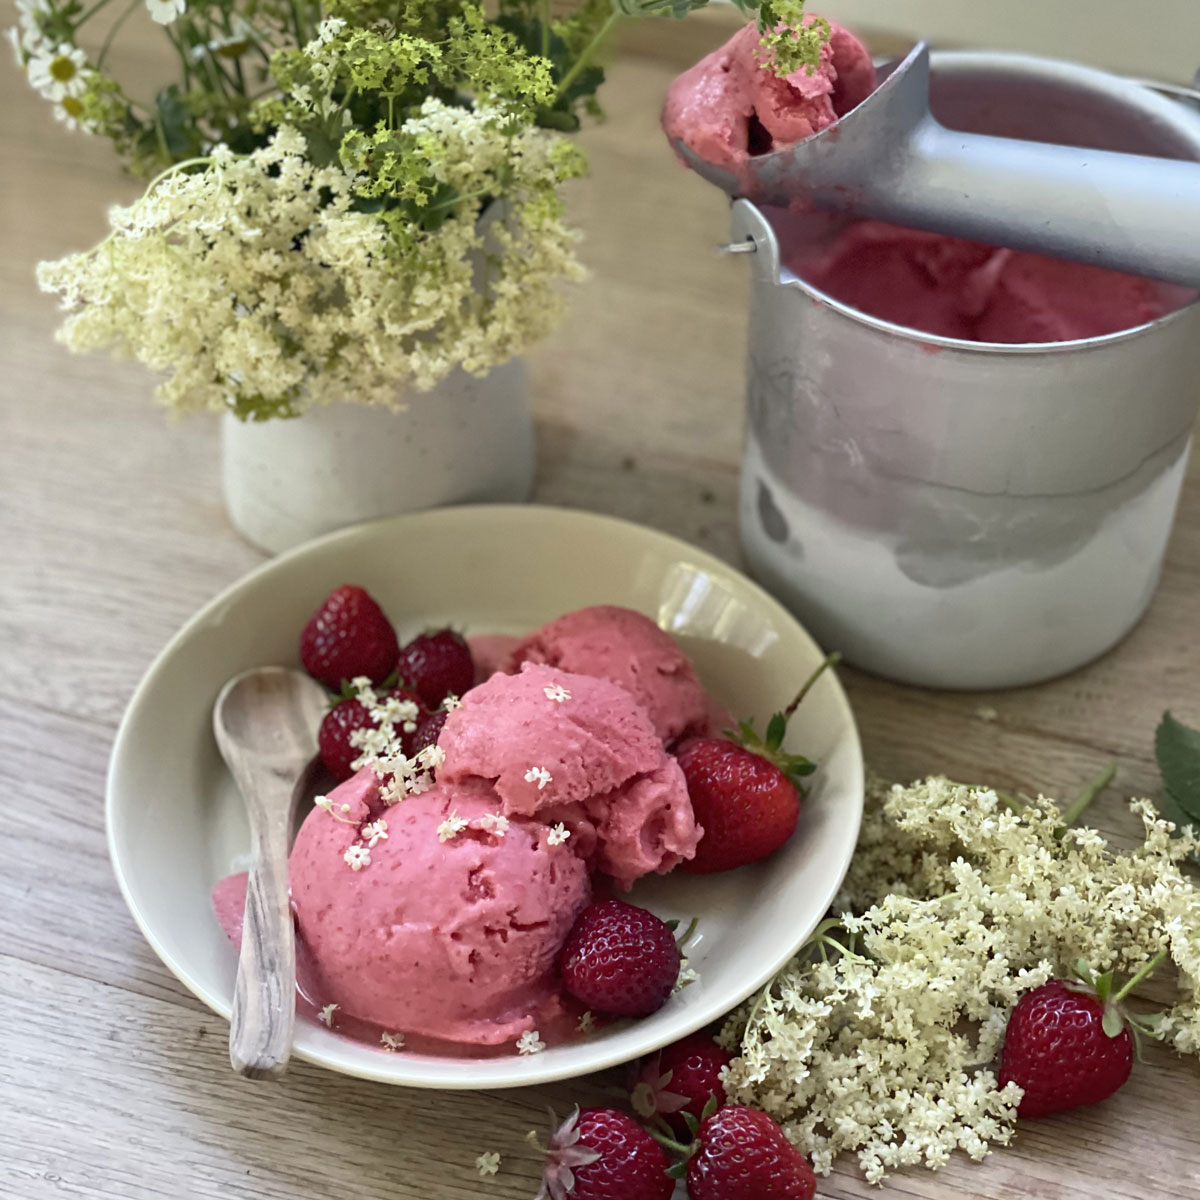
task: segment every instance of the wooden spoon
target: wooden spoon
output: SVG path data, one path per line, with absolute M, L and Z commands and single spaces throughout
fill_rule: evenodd
M 230 1059 L 234 1070 L 250 1079 L 278 1078 L 285 1072 L 290 1055 L 295 1013 L 295 949 L 287 870 L 294 800 L 310 776 L 317 729 L 329 702 L 320 684 L 295 669 L 263 666 L 240 674 L 225 684 L 214 706 L 213 721 L 216 741 L 245 801 L 251 831 L 253 863 L 248 878 L 242 940 L 230 1028 Z

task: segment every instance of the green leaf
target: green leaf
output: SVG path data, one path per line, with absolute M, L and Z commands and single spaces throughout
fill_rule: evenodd
M 1103 1031 L 1110 1038 L 1118 1037 L 1124 1028 L 1124 1021 L 1119 1011 L 1112 1007 L 1106 1007 L 1102 1022 Z
M 715 1094 L 711 1093 L 702 1109 L 702 1120 L 705 1120 L 716 1112 L 719 1105 Z
M 1200 732 L 1181 723 L 1168 711 L 1164 715 L 1156 731 L 1155 744 L 1156 755 L 1165 790 L 1175 805 L 1188 814 L 1191 821 L 1200 821 Z
M 677 1162 L 666 1169 L 666 1174 L 672 1178 L 678 1180 L 684 1179 L 686 1174 L 686 1165 L 682 1162 Z
M 680 1113 L 687 1128 L 692 1135 L 696 1136 L 700 1123 L 692 1113 L 685 1110 Z
M 1189 814 L 1179 807 L 1169 792 L 1165 791 L 1160 795 L 1156 805 L 1162 817 L 1174 823 L 1177 827 L 1177 834 L 1188 828 L 1194 828 L 1197 824 Z M 1193 861 L 1200 865 L 1200 851 L 1188 856 Z
M 770 718 L 766 732 L 765 743 L 768 750 L 777 750 L 782 744 L 787 729 L 787 719 L 782 712 L 777 712 Z
M 173 84 L 158 93 L 155 100 L 156 122 L 167 150 L 173 159 L 180 160 L 199 155 L 200 147 L 194 121 L 184 102 L 179 86 Z

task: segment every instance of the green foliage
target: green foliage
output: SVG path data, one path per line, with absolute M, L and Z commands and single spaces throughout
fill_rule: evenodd
M 1155 751 L 1163 782 L 1163 790 L 1159 802 L 1159 807 L 1164 816 L 1182 829 L 1189 827 L 1200 834 L 1200 731 L 1191 728 L 1179 721 L 1169 712 L 1165 712 L 1156 732 Z

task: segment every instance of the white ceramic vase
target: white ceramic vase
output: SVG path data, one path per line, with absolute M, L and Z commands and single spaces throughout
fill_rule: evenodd
M 480 379 L 458 371 L 427 393 L 413 393 L 406 409 L 399 411 L 348 403 L 314 409 L 297 418 L 246 424 L 227 414 L 223 429 L 223 481 L 226 506 L 233 525 L 254 545 L 275 554 L 322 534 L 361 521 L 407 511 L 464 502 L 527 500 L 533 483 L 534 444 L 527 378 L 522 360 L 509 361 Z

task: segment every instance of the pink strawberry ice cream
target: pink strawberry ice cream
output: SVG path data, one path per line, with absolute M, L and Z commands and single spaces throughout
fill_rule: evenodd
M 735 170 L 752 155 L 767 153 L 801 141 L 833 124 L 873 92 L 877 78 L 871 57 L 861 43 L 843 27 L 831 22 L 831 39 L 822 47 L 820 66 L 809 75 L 805 69 L 781 79 L 757 60 L 760 35 L 754 24 L 747 25 L 724 45 L 678 77 L 670 87 L 662 113 L 662 127 L 672 143 L 679 140 L 709 163 Z
M 606 679 L 625 689 L 647 713 L 659 738 L 668 743 L 706 730 L 709 702 L 691 664 L 670 635 L 641 613 L 617 606 L 594 606 L 567 613 L 536 630 L 513 649 L 505 662 L 505 670 L 515 670 L 523 663 L 540 663 L 569 672 Z
M 625 887 L 645 873 L 670 871 L 681 859 L 691 857 L 703 831 L 696 826 L 681 769 L 666 751 L 644 709 L 623 689 L 610 681 L 529 662 L 515 675 L 497 674 L 465 695 L 460 707 L 449 714 L 437 745 L 446 755 L 438 777 L 446 781 L 481 780 L 495 788 L 506 814 L 565 824 L 576 852 Z
M 1151 321 L 1189 302 L 1195 294 L 1184 288 L 1096 267 L 871 221 L 861 221 L 847 228 L 828 248 L 791 251 L 787 263 L 801 277 L 830 296 L 869 315 L 934 335 L 992 343 L 1042 343 L 1100 336 Z
M 319 993 L 347 1015 L 388 1029 L 478 1045 L 501 1044 L 532 1028 L 557 1001 L 554 961 L 575 919 L 591 897 L 586 867 L 567 845 L 551 845 L 549 826 L 513 815 L 502 834 L 494 821 L 502 806 L 494 791 L 483 781 L 440 782 L 428 791 L 385 809 L 375 775 L 366 768 L 329 795 L 337 815 L 315 808 L 300 829 L 288 866 L 299 935 L 314 962 Z M 354 846 L 366 848 L 370 862 L 355 871 L 344 857 Z M 447 821 L 457 817 L 467 824 L 443 841 Z

